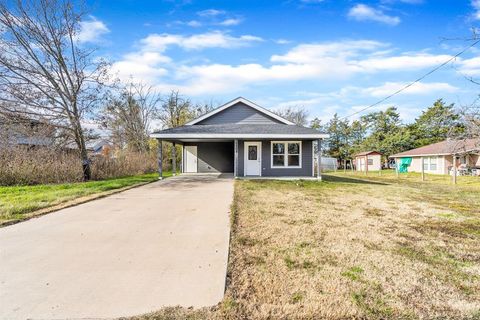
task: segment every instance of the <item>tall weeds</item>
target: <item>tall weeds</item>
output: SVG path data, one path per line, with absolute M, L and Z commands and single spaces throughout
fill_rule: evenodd
M 78 156 L 75 152 L 69 152 L 52 148 L 7 147 L 9 148 L 0 148 L 0 185 L 26 185 L 56 183 L 63 183 L 78 182 L 82 181 L 82 167 L 81 162 Z M 96 180 L 147 173 L 154 172 L 156 169 L 157 161 L 154 153 L 136 153 L 125 151 L 120 151 L 114 155 L 100 156 L 92 157 L 92 179 Z

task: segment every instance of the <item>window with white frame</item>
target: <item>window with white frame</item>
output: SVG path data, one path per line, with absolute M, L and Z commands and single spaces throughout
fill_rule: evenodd
M 301 141 L 282 142 L 284 141 L 275 141 L 271 143 L 271 168 L 301 168 Z
M 428 157 L 424 157 L 423 160 L 423 169 L 424 171 L 428 171 L 429 169 L 429 159 Z
M 430 171 L 436 171 L 437 169 L 437 157 L 430 157 Z
M 436 171 L 437 169 L 437 157 L 424 157 L 423 160 L 423 169 L 426 171 Z

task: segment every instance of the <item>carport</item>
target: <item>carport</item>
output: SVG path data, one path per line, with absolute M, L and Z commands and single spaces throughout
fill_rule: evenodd
M 213 139 L 200 141 L 191 139 L 159 140 L 159 152 L 158 156 L 159 162 L 159 173 L 162 177 L 162 162 L 163 156 L 162 151 L 162 146 L 164 142 L 171 144 L 172 166 L 172 171 L 176 173 L 177 153 L 177 145 L 182 146 L 181 150 L 180 173 L 234 173 L 234 140 L 225 140 Z

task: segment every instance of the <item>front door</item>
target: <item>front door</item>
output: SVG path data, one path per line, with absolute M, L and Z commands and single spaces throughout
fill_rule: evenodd
M 261 142 L 245 142 L 244 152 L 245 156 L 244 163 L 244 176 L 261 176 Z
M 185 172 L 188 173 L 196 173 L 197 171 L 197 146 L 185 146 Z

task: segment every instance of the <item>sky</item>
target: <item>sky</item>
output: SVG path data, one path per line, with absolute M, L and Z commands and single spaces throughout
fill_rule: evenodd
M 88 1 L 89 12 L 82 24 L 80 40 L 97 48 L 96 54 L 111 61 L 114 75 L 126 81 L 132 79 L 150 84 L 166 95 L 175 89 L 196 103 L 224 103 L 241 96 L 272 110 L 293 106 L 306 108 L 310 119 L 317 117 L 326 122 L 336 113 L 343 118 L 379 100 L 418 78 L 464 49 L 471 43 L 472 29 L 480 25 L 480 0 L 378 0 L 374 1 L 296 0 L 273 1 L 253 0 L 233 1 L 185 0 L 181 1 L 165 0 L 140 1 L 130 0 L 102 1 Z M 413 121 L 421 112 L 439 98 L 459 106 L 472 103 L 480 88 L 466 78 L 480 76 L 480 45 L 469 50 L 455 60 L 402 93 L 368 111 L 383 110 L 389 106 L 396 106 L 405 122 Z M 354 119 L 363 113 L 348 118 Z

